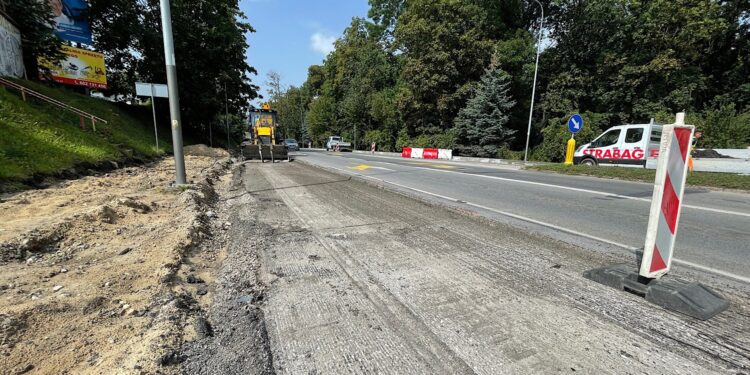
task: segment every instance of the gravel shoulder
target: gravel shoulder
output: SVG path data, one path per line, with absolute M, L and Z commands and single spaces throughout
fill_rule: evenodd
M 199 344 L 225 354 L 197 358 L 218 360 L 187 373 L 249 372 L 254 373 L 479 373 L 483 374 L 571 372 L 596 373 L 744 373 L 750 371 L 750 311 L 747 294 L 740 289 L 715 287 L 732 301 L 732 308 L 706 323 L 659 309 L 638 298 L 583 279 L 582 271 L 613 262 L 611 255 L 595 252 L 454 210 L 434 205 L 300 163 L 246 163 L 236 171 L 229 209 L 233 214 L 227 253 L 216 287 L 222 297 L 210 309 L 213 329 L 224 333 Z M 236 358 L 240 347 L 249 353 Z M 250 360 L 256 367 L 241 367 Z

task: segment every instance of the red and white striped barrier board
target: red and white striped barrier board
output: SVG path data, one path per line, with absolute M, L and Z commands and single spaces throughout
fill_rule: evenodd
M 406 158 L 425 159 L 433 159 L 452 160 L 452 150 L 447 149 L 425 148 L 414 148 L 406 147 L 402 149 L 402 157 Z
M 684 113 L 679 113 L 675 124 L 663 126 L 659 158 L 657 164 L 655 183 L 643 256 L 639 274 L 644 277 L 651 278 L 658 278 L 670 271 L 673 254 L 675 239 L 678 227 L 687 171 L 687 163 L 694 131 L 694 127 L 690 125 L 684 125 Z

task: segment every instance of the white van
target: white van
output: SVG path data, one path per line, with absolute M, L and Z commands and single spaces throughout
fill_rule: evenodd
M 574 154 L 574 164 L 593 165 L 599 165 L 639 166 L 646 167 L 648 159 L 654 159 L 658 157 L 662 130 L 662 125 L 655 124 L 653 121 L 649 124 L 621 125 L 612 127 L 603 133 L 590 143 L 580 146 Z

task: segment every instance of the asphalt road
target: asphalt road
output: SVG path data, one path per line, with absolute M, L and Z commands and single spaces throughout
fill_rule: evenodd
M 584 245 L 615 252 L 630 251 L 643 246 L 653 188 L 651 184 L 524 171 L 510 166 L 490 166 L 473 163 L 405 159 L 375 155 L 313 151 L 306 150 L 297 154 L 297 159 L 342 173 L 359 176 L 388 185 L 395 189 L 404 190 L 465 208 L 486 216 L 519 222 L 545 228 L 547 234 L 568 242 L 584 241 Z M 750 196 L 740 193 L 715 191 L 689 187 L 685 192 L 684 207 L 677 239 L 674 268 L 688 267 L 726 276 L 750 283 Z
M 314 168 L 303 162 L 261 163 L 256 161 L 236 165 L 229 193 L 224 198 L 231 225 L 227 235 L 227 246 L 208 319 L 214 333 L 192 344 L 183 372 L 199 374 L 251 373 L 260 374 L 523 374 L 571 373 L 596 374 L 745 374 L 750 367 L 748 293 L 731 288 L 717 288 L 731 303 L 729 309 L 709 321 L 701 321 L 660 308 L 640 298 L 585 279 L 581 274 L 588 269 L 608 264 L 617 256 L 576 246 L 514 226 L 451 210 L 374 186 L 357 178 Z M 325 162 L 346 164 L 364 172 L 385 168 L 341 157 L 315 155 Z M 403 173 L 429 179 L 431 172 L 407 170 Z

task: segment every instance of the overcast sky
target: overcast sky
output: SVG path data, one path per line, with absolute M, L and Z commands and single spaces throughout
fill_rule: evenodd
M 253 82 L 261 86 L 261 93 L 266 96 L 266 74 L 272 70 L 280 74 L 285 85 L 299 86 L 305 81 L 308 67 L 313 64 L 320 64 L 328 53 L 333 50 L 333 43 L 350 23 L 351 19 L 356 16 L 365 17 L 368 9 L 367 0 L 241 0 L 240 6 L 257 32 L 248 35 L 250 47 L 247 53 L 249 64 L 258 70 L 258 76 L 253 78 Z

